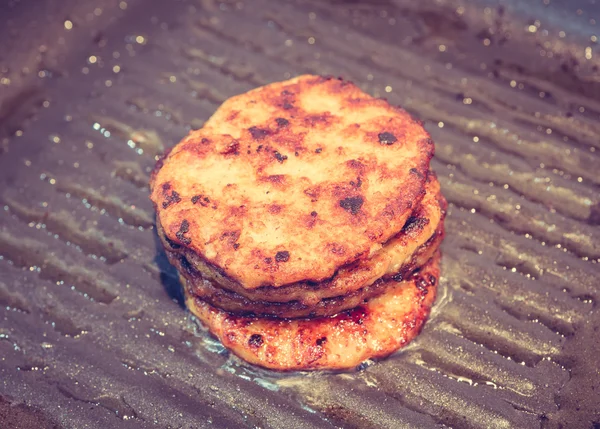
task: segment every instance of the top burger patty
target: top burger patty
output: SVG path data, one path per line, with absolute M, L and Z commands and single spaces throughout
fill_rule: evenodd
M 311 76 L 302 76 L 286 82 L 269 85 L 230 99 L 223 104 L 201 130 L 192 132 L 158 164 L 151 181 L 151 197 L 157 209 L 158 220 L 170 242 L 189 251 L 245 291 L 267 286 L 275 288 L 303 281 L 319 282 L 333 276 L 340 267 L 375 255 L 389 239 L 399 232 L 423 197 L 429 162 L 433 152 L 433 144 L 420 124 L 401 109 L 369 96 L 350 83 L 334 79 Z

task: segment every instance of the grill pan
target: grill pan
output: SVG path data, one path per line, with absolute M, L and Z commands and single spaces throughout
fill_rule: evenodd
M 273 428 L 359 427 L 364 428 L 600 428 L 600 316 L 598 310 L 600 267 L 600 51 L 596 45 L 600 7 L 594 0 L 496 1 L 246 1 L 9 1 L 0 5 L 0 393 L 0 428 L 236 427 Z M 223 349 L 182 308 L 180 286 L 157 241 L 146 181 L 157 156 L 206 120 L 223 100 L 253 87 L 304 73 L 330 74 L 350 79 L 368 92 L 402 106 L 424 121 L 436 143 L 434 167 L 450 204 L 439 297 L 428 325 L 413 344 L 390 358 L 349 373 L 276 374 L 246 365 Z

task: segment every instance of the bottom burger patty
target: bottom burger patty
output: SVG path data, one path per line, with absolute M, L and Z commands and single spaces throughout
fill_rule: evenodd
M 438 251 L 433 258 L 403 282 L 388 281 L 384 293 L 354 308 L 332 316 L 307 319 L 282 319 L 264 318 L 236 315 L 214 307 L 186 290 L 186 302 L 188 307 L 226 347 L 248 362 L 267 368 L 280 370 L 329 369 L 342 369 L 355 367 L 367 359 L 385 357 L 405 345 L 417 335 L 428 316 L 436 295 L 440 256 Z

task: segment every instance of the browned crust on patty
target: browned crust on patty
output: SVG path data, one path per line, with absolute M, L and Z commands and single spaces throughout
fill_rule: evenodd
M 310 319 L 274 319 L 247 317 L 230 314 L 188 294 L 186 301 L 189 308 L 227 348 L 248 362 L 267 368 L 279 370 L 345 369 L 355 367 L 365 360 L 384 357 L 404 346 L 417 335 L 428 316 L 436 294 L 439 275 L 439 253 L 408 280 L 398 283 L 394 282 L 383 294 L 370 300 L 365 304 L 333 316 Z
M 151 198 L 157 208 L 157 221 L 162 227 L 168 240 L 198 256 L 225 278 L 247 290 L 270 286 L 274 288 L 305 281 L 319 282 L 332 277 L 341 266 L 368 259 L 400 230 L 423 197 L 433 144 L 422 126 L 403 110 L 364 93 L 352 83 L 314 76 L 302 76 L 290 81 L 272 84 L 230 99 L 223 104 L 201 130 L 194 131 L 176 146 L 152 175 Z

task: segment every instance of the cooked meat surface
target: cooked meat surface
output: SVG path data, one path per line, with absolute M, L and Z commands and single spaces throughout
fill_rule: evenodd
M 326 369 L 343 369 L 355 367 L 367 359 L 387 356 L 406 344 L 417 335 L 428 315 L 435 298 L 439 273 L 439 254 L 404 282 L 395 282 L 381 295 L 370 300 L 365 304 L 331 317 L 308 319 L 276 319 L 247 317 L 231 314 L 216 308 L 191 295 L 187 295 L 187 304 L 190 309 L 224 345 L 246 361 L 268 368 L 280 370 Z
M 201 129 L 192 132 L 158 164 L 151 181 L 151 198 L 157 208 L 157 218 L 168 240 L 191 251 L 205 262 L 209 269 L 249 290 L 265 286 L 278 287 L 302 281 L 320 282 L 333 276 L 340 267 L 371 257 L 403 227 L 424 196 L 424 187 L 434 149 L 433 144 L 423 127 L 403 110 L 366 94 L 350 82 L 314 76 L 302 76 L 289 81 L 268 85 L 227 100 Z

